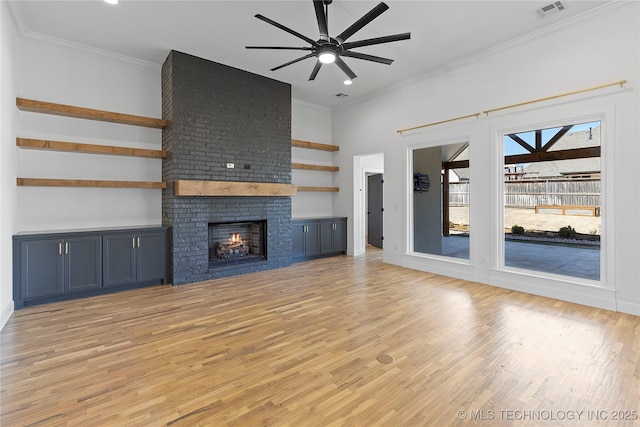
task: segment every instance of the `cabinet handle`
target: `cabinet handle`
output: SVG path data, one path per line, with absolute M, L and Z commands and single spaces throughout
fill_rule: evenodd
M 59 242 L 58 245 L 59 255 L 62 255 L 62 242 Z
M 135 238 L 137 239 L 137 247 L 140 248 L 140 237 Z
M 69 243 L 67 242 L 65 242 L 65 254 L 69 254 Z
M 132 248 L 135 248 L 136 246 L 135 237 L 132 237 Z

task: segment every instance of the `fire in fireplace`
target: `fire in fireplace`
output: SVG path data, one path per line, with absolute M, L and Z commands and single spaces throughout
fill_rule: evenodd
M 210 223 L 208 228 L 209 232 L 209 260 L 210 266 L 216 267 L 234 263 L 259 261 L 267 259 L 266 248 L 266 220 L 258 220 L 254 221 Z

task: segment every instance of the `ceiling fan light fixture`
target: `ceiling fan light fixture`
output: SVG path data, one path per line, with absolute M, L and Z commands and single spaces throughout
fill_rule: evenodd
M 326 52 L 319 55 L 319 61 L 324 64 L 330 64 L 335 62 L 336 57 L 334 53 L 330 52 Z
M 336 58 L 336 53 L 334 47 L 328 44 L 324 45 L 318 47 L 317 52 L 319 61 L 324 64 L 330 64 L 335 62 Z

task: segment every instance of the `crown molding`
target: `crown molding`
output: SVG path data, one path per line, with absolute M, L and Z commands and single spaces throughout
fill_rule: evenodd
M 25 39 L 58 46 L 105 57 L 111 59 L 130 63 L 159 70 L 161 69 L 161 64 L 158 64 L 102 49 L 93 47 L 80 43 L 74 42 L 33 31 L 29 29 L 21 9 L 19 5 L 19 1 L 2 1 L 7 5 L 9 12 L 17 30 L 19 36 Z
M 17 1 L 2 1 L 1 3 L 5 5 L 14 24 L 17 30 L 19 35 L 23 35 L 27 31 L 26 26 L 26 22 Z

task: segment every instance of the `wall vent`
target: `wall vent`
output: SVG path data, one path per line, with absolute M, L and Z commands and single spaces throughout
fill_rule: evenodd
M 539 18 L 544 18 L 548 16 L 556 14 L 567 9 L 566 4 L 560 1 L 556 1 L 551 3 L 536 10 L 536 13 Z

